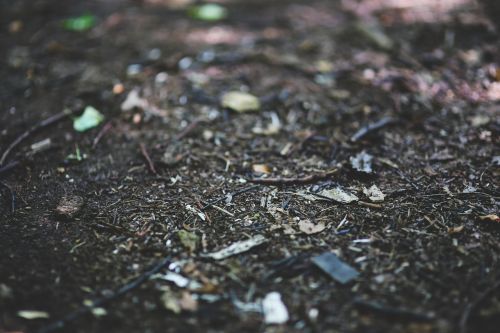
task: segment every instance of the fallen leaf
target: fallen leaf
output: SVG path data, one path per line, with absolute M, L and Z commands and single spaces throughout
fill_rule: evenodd
M 360 199 L 355 195 L 346 191 L 339 187 L 335 187 L 337 188 L 329 189 L 325 189 L 319 192 L 318 194 L 323 197 L 342 203 L 350 203 L 354 201 L 358 201 Z
M 258 246 L 266 242 L 267 240 L 263 235 L 257 235 L 247 240 L 241 241 L 234 243 L 227 247 L 219 251 L 202 255 L 202 256 L 211 258 L 217 260 L 221 260 L 237 254 L 239 254 L 247 251 L 254 247 Z
M 262 308 L 264 315 L 264 322 L 267 324 L 282 324 L 286 323 L 289 319 L 288 311 L 284 303 L 282 302 L 280 293 L 276 292 L 269 292 L 265 297 L 262 302 Z
M 494 214 L 487 214 L 489 215 L 480 216 L 479 218 L 482 220 L 487 220 L 495 222 L 500 222 L 500 217 L 498 215 Z
M 228 13 L 227 9 L 221 5 L 215 4 L 205 4 L 198 6 L 193 6 L 189 8 L 188 13 L 191 17 L 199 20 L 212 22 L 221 20 L 227 17 Z
M 104 119 L 104 117 L 98 110 L 91 106 L 87 106 L 81 116 L 75 118 L 73 122 L 73 126 L 75 130 L 79 132 L 83 132 L 93 128 L 99 125 Z
M 462 225 L 460 226 L 448 228 L 448 233 L 451 234 L 459 233 L 464 229 L 464 225 Z
M 365 188 L 363 189 L 363 193 L 373 202 L 383 202 L 385 198 L 385 196 L 382 192 L 376 185 L 372 185 L 369 189 Z
M 189 232 L 185 230 L 181 230 L 177 232 L 177 236 L 178 236 L 180 241 L 184 247 L 188 249 L 191 253 L 195 251 L 196 251 L 197 245 L 199 240 L 199 236 L 194 233 Z
M 316 224 L 309 220 L 302 220 L 298 223 L 299 229 L 299 230 L 306 234 L 315 234 L 323 231 L 326 227 L 324 223 L 320 222 Z
M 102 317 L 107 315 L 107 310 L 105 308 L 99 307 L 95 307 L 91 309 L 92 314 L 96 317 Z
M 193 298 L 192 294 L 186 291 L 185 290 L 182 294 L 180 301 L 179 299 L 179 304 L 182 310 L 192 312 L 197 311 L 198 307 L 198 303 L 196 299 Z
M 81 32 L 84 31 L 91 29 L 96 23 L 96 17 L 93 15 L 87 14 L 81 16 L 67 19 L 63 21 L 63 25 L 66 30 Z
M 365 173 L 369 173 L 368 174 L 373 172 L 372 168 L 372 164 L 373 156 L 369 154 L 368 154 L 364 151 L 362 151 L 355 156 L 350 158 L 351 165 L 354 170 Z
M 173 312 L 173 313 L 178 314 L 181 312 L 181 307 L 177 298 L 173 292 L 169 289 L 165 289 L 161 297 L 161 299 L 162 303 L 165 308 L 166 309 Z
M 44 311 L 30 310 L 20 310 L 22 311 L 18 311 L 17 314 L 18 316 L 24 319 L 30 320 L 39 319 L 47 319 L 50 317 L 49 313 Z
M 255 111 L 260 109 L 260 102 L 258 98 L 251 94 L 237 91 L 232 91 L 234 92 L 229 92 L 223 95 L 221 102 L 222 107 L 228 108 L 234 111 L 241 112 Z
M 271 173 L 271 169 L 268 165 L 264 164 L 256 164 L 252 165 L 252 171 L 256 173 L 266 174 L 270 174 Z

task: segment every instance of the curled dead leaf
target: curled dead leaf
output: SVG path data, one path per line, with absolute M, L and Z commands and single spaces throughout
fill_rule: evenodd
M 268 165 L 264 164 L 253 164 L 252 167 L 253 172 L 256 173 L 269 174 L 271 173 L 271 169 Z
M 448 228 L 448 233 L 450 234 L 454 234 L 459 233 L 464 230 L 464 225 L 460 225 L 460 226 Z
M 498 215 L 494 214 L 487 214 L 489 215 L 480 216 L 478 217 L 482 220 L 488 220 L 494 222 L 500 222 L 500 217 Z

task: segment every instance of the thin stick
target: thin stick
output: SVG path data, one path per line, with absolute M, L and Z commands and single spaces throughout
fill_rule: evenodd
M 73 113 L 71 110 L 65 109 L 65 110 L 50 117 L 44 120 L 43 120 L 26 131 L 14 140 L 8 147 L 3 154 L 0 159 L 0 166 L 3 164 L 10 153 L 17 145 L 30 136 L 35 132 L 43 128 L 51 125 L 65 118 Z
M 267 185 L 278 185 L 276 186 L 294 185 L 307 184 L 312 183 L 329 178 L 329 177 L 338 172 L 338 168 L 324 173 L 306 176 L 301 178 L 296 177 L 292 178 L 252 178 L 247 181 L 258 184 Z
M 360 206 L 364 206 L 366 207 L 379 209 L 383 208 L 383 206 L 379 204 L 371 203 L 370 202 L 358 201 L 358 203 Z
M 397 121 L 393 118 L 389 117 L 385 117 L 373 123 L 371 123 L 361 128 L 351 137 L 351 141 L 353 142 L 357 142 L 358 141 L 367 135 L 384 127 Z
M 188 125 L 180 132 L 175 136 L 175 140 L 178 141 L 182 139 L 191 133 L 201 122 L 200 120 L 195 120 Z
M 6 173 L 20 164 L 20 161 L 16 160 L 11 162 L 10 162 L 4 166 L 0 167 L 0 176 L 4 173 Z
M 7 188 L 10 193 L 11 197 L 11 211 L 13 214 L 15 210 L 15 206 L 16 200 L 15 193 L 9 185 L 5 183 L 0 181 L 0 184 Z
M 258 188 L 260 186 L 258 185 L 253 185 L 236 191 L 225 195 L 208 203 L 199 210 L 203 211 L 220 202 L 224 200 L 229 196 L 233 197 L 239 194 L 241 194 Z
M 93 141 L 92 148 L 95 148 L 101 139 L 112 127 L 112 122 L 110 121 L 105 124 L 94 139 Z
M 39 330 L 37 333 L 49 333 L 63 328 L 68 323 L 77 319 L 83 315 L 89 312 L 94 308 L 99 307 L 125 294 L 138 287 L 148 280 L 152 276 L 171 263 L 170 258 L 164 258 L 163 260 L 131 282 L 124 285 L 115 292 L 108 296 L 97 299 L 92 302 L 92 306 L 85 306 L 78 309 L 59 320 Z
M 149 155 L 144 144 L 142 143 L 140 143 L 140 147 L 142 155 L 143 155 L 147 162 L 150 170 L 153 174 L 157 175 L 157 172 L 155 168 L 154 164 Z
M 497 282 L 483 292 L 474 300 L 471 303 L 467 304 L 462 313 L 459 324 L 460 333 L 466 333 L 467 331 L 467 323 L 469 318 L 471 314 L 477 306 L 489 296 L 490 296 L 492 292 L 499 288 L 500 288 L 500 281 L 497 281 Z

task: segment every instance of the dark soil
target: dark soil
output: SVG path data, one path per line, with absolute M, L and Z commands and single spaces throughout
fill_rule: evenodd
M 77 114 L 90 104 L 106 116 L 105 123 L 82 134 L 74 131 L 69 117 L 36 131 L 13 149 L 0 169 L 0 332 L 34 332 L 82 307 L 84 301 L 108 295 L 167 257 L 181 266 L 181 274 L 202 284 L 204 291 L 188 291 L 164 280 L 153 279 L 104 305 L 107 315 L 85 314 L 66 324 L 60 332 L 463 332 L 497 332 L 500 321 L 500 242 L 499 205 L 500 53 L 497 33 L 476 5 L 465 3 L 449 12 L 388 8 L 367 13 L 353 11 L 336 1 L 226 1 L 230 16 L 221 22 L 209 23 L 188 18 L 186 11 L 148 2 L 117 0 L 98 1 L 0 0 L 0 152 L 30 127 L 66 108 Z M 280 292 L 291 316 L 285 325 L 265 326 L 261 313 L 244 311 L 240 303 L 257 303 L 270 291 Z M 342 286 L 311 265 L 311 257 L 331 250 L 361 273 L 357 279 Z M 221 108 L 220 95 L 233 90 L 247 90 L 261 99 L 261 111 L 240 113 Z M 261 233 L 269 242 L 225 260 L 215 261 L 201 255 Z M 358 196 L 361 201 L 343 204 L 298 195 L 341 186 Z M 302 178 L 336 169 L 338 173 L 310 184 L 259 185 L 249 188 L 252 178 Z M 98 17 L 98 24 L 86 33 L 63 30 L 61 20 L 90 12 Z M 177 314 L 164 308 L 161 296 L 168 290 L 175 298 L 198 298 L 196 309 Z M 395 45 L 385 49 L 356 26 L 376 19 Z M 363 151 L 373 156 L 373 173 L 365 174 L 352 169 L 350 159 Z M 134 88 L 148 101 L 148 108 L 120 111 L 121 103 Z M 83 206 L 64 216 L 57 208 L 62 198 L 83 198 Z M 362 189 L 376 184 L 386 196 L 383 203 L 372 203 Z M 298 221 L 327 224 L 325 230 L 311 235 L 300 232 Z M 18 316 L 19 310 L 37 310 L 49 313 L 50 319 L 25 320 Z M 382 119 L 391 119 L 386 125 L 352 141 L 355 132 Z M 194 250 L 180 241 L 180 230 L 199 236 Z M 50 149 L 34 153 L 29 146 L 50 137 Z M 266 164 L 272 173 L 263 176 L 252 171 L 255 164 Z M 275 133 L 260 133 L 276 118 L 281 123 Z M 78 149 L 87 157 L 78 162 L 67 157 Z M 138 75 L 126 75 L 130 64 L 140 64 Z M 111 89 L 121 82 L 125 92 L 116 95 Z M 367 4 L 385 1 L 365 0 Z

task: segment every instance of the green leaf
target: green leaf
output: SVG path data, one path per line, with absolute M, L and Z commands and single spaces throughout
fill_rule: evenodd
M 228 13 L 227 9 L 221 5 L 215 4 L 206 4 L 198 6 L 194 6 L 189 9 L 188 14 L 193 18 L 204 21 L 208 21 L 212 22 L 221 20 L 227 17 Z
M 221 105 L 226 108 L 239 112 L 255 111 L 260 109 L 260 103 L 259 99 L 255 96 L 248 93 L 241 92 L 237 91 L 232 91 L 234 92 L 229 92 L 225 94 L 222 98 Z
M 91 29 L 96 23 L 96 17 L 93 15 L 87 14 L 81 16 L 67 19 L 63 21 L 63 25 L 66 30 L 82 32 Z
M 74 119 L 73 126 L 76 131 L 81 132 L 91 129 L 99 125 L 104 119 L 104 117 L 98 110 L 91 106 L 87 106 L 81 116 Z
M 50 317 L 49 313 L 45 312 L 46 311 L 28 310 L 20 310 L 22 311 L 18 311 L 17 314 L 18 316 L 24 319 L 30 320 L 39 319 L 46 319 Z
M 199 237 L 194 233 L 189 232 L 185 230 L 181 230 L 177 232 L 177 236 L 178 236 L 180 241 L 184 247 L 188 249 L 190 252 L 194 252 L 196 250 Z

